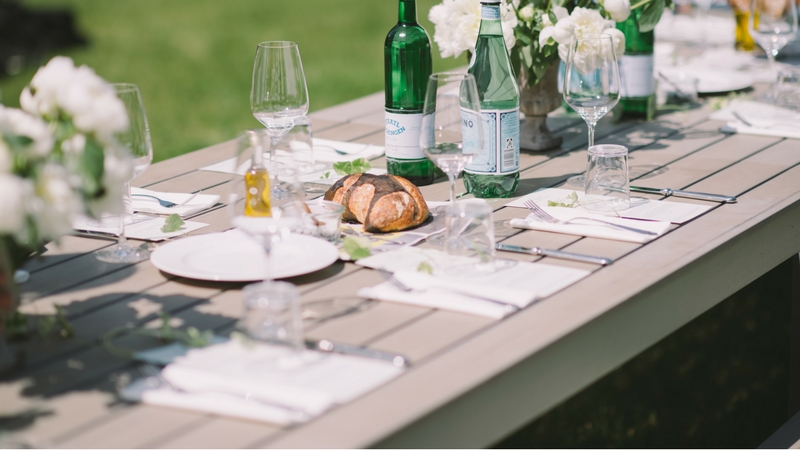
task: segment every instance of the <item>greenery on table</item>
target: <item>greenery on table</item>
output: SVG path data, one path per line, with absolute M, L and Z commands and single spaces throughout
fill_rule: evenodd
M 307 78 L 312 111 L 320 109 L 383 90 L 383 44 L 386 34 L 397 21 L 397 1 L 327 0 L 281 1 L 243 0 L 224 2 L 215 0 L 21 0 L 29 8 L 70 8 L 75 14 L 78 29 L 90 40 L 89 46 L 61 53 L 72 57 L 77 64 L 87 64 L 108 81 L 137 83 L 141 88 L 150 124 L 156 162 L 236 137 L 244 129 L 261 127 L 249 112 L 249 91 L 256 43 L 268 40 L 294 40 L 300 45 Z M 33 75 L 37 67 L 28 67 L 17 75 L 0 80 L 0 93 L 3 103 L 9 106 L 17 105 L 20 91 Z M 427 12 L 437 1 L 418 0 L 419 20 L 431 34 L 433 27 L 427 19 Z M 444 59 L 434 54 L 434 71 L 441 71 L 464 65 L 464 60 Z

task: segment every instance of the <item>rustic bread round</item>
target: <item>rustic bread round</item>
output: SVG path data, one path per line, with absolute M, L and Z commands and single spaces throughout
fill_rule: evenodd
M 354 174 L 340 179 L 326 192 L 324 199 L 342 204 L 345 209 L 342 219 L 360 222 L 364 225 L 365 231 L 374 232 L 382 232 L 399 231 L 421 224 L 428 218 L 429 212 L 427 205 L 418 188 L 406 179 L 398 176 L 388 175 Z

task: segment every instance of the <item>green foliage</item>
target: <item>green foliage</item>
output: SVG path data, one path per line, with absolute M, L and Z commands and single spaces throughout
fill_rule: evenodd
M 89 46 L 58 52 L 92 68 L 102 77 L 112 82 L 130 82 L 140 85 L 151 129 L 155 162 L 235 138 L 242 130 L 261 126 L 250 113 L 249 93 L 256 43 L 271 40 L 290 40 L 299 43 L 309 90 L 310 108 L 314 111 L 384 90 L 383 43 L 387 33 L 397 22 L 397 1 L 330 0 L 275 1 L 253 0 L 220 1 L 210 0 L 21 0 L 26 7 L 37 9 L 68 8 L 74 12 L 77 27 L 89 40 Z M 1 102 L 8 106 L 17 106 L 20 92 L 34 74 L 36 67 L 27 67 L 17 75 L 0 80 Z M 432 37 L 433 25 L 427 20 L 428 10 L 441 0 L 417 0 L 419 21 Z M 465 59 L 443 59 L 434 51 L 434 71 L 444 71 L 465 65 Z M 43 64 L 53 55 L 44 55 Z
M 642 12 L 638 20 L 639 30 L 642 32 L 652 31 L 659 21 L 664 10 L 667 5 L 665 0 L 651 0 L 642 6 Z
M 352 161 L 347 161 L 337 162 L 333 164 L 334 171 L 340 175 L 346 175 L 360 173 L 364 173 L 371 168 L 370 162 L 363 158 L 359 158 Z
M 178 214 L 171 214 L 166 218 L 165 223 L 161 229 L 162 232 L 167 233 L 173 232 L 179 230 L 185 223 Z

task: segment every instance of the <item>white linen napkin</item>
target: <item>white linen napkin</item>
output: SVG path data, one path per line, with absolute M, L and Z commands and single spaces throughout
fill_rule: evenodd
M 220 200 L 220 195 L 199 194 L 185 205 L 167 208 L 160 205 L 157 200 L 148 197 L 134 196 L 131 197 L 134 211 L 164 215 L 177 214 L 183 218 L 213 206 Z M 184 193 L 162 192 L 153 191 L 141 188 L 131 187 L 131 194 L 142 194 L 151 195 L 167 201 L 179 204 L 190 198 L 193 194 Z
M 694 218 L 706 212 L 714 206 L 708 205 L 702 205 L 670 200 L 651 201 L 641 197 L 631 198 L 632 207 L 618 212 L 619 216 L 623 218 L 649 221 L 666 222 L 681 224 Z M 505 206 L 527 209 L 525 202 L 530 199 L 540 206 L 547 205 L 548 201 L 563 202 L 573 193 L 577 194 L 579 203 L 594 200 L 600 200 L 603 196 L 595 195 L 587 195 L 570 189 L 556 188 L 548 188 L 539 190 L 510 202 Z M 595 213 L 582 209 L 578 209 L 587 213 L 587 217 L 595 217 Z M 596 217 L 605 220 L 605 216 L 597 214 Z
M 201 228 L 208 226 L 208 224 L 194 221 L 185 221 L 183 226 L 179 229 L 173 232 L 165 233 L 161 230 L 166 221 L 166 217 L 161 217 L 142 215 L 134 215 L 134 222 L 125 226 L 125 234 L 127 238 L 157 242 L 176 237 Z M 94 233 L 107 236 L 119 236 L 119 226 L 112 221 L 109 221 L 111 226 L 103 227 L 96 221 L 87 217 L 80 216 L 74 219 L 72 223 L 73 229 L 91 234 Z
M 627 219 L 621 219 L 588 213 L 582 210 L 553 207 L 543 207 L 546 211 L 560 220 L 568 220 L 575 217 L 596 217 L 602 220 L 656 233 L 655 235 L 651 235 L 620 229 L 610 226 L 589 221 L 578 221 L 567 224 L 555 224 L 541 221 L 531 214 L 524 219 L 511 219 L 510 224 L 514 228 L 530 229 L 606 239 L 638 243 L 646 243 L 665 233 L 670 227 L 670 222 L 663 222 L 643 221 Z
M 314 150 L 314 158 L 316 163 L 332 163 L 346 161 L 351 161 L 361 158 L 369 160 L 382 156 L 385 152 L 385 148 L 381 146 L 366 144 L 336 141 L 316 138 L 313 138 Z M 200 168 L 200 170 L 243 175 L 249 167 L 249 165 L 243 165 L 237 168 L 236 166 L 237 158 L 234 157 Z M 334 149 L 338 149 L 349 153 L 346 155 L 338 155 Z M 336 176 L 332 172 L 331 177 Z
M 472 314 L 498 319 L 537 300 L 547 297 L 587 276 L 590 271 L 537 263 L 501 261 L 501 268 L 491 273 L 481 273 L 459 269 L 459 265 L 475 262 L 473 258 L 451 257 L 440 251 L 432 249 L 406 248 L 399 250 L 384 252 L 359 260 L 358 265 L 392 272 L 397 281 L 411 292 L 386 283 L 370 288 L 362 288 L 357 294 L 363 297 L 431 307 Z M 417 269 L 423 263 L 427 263 L 432 269 L 432 274 L 421 272 Z
M 304 352 L 306 364 L 281 371 L 274 368 L 281 364 L 281 358 L 291 357 L 292 350 L 286 347 L 263 344 L 246 345 L 233 340 L 226 343 L 189 351 L 186 356 L 178 358 L 161 372 L 167 384 L 143 380 L 130 386 L 122 392 L 127 400 L 140 400 L 146 403 L 194 410 L 282 425 L 307 421 L 336 405 L 345 403 L 387 382 L 402 373 L 403 369 L 388 362 L 340 354 L 326 354 L 308 351 Z
M 317 138 L 313 138 L 314 152 L 314 157 L 316 162 L 326 162 L 331 163 L 343 161 L 351 161 L 359 158 L 363 158 L 369 160 L 382 156 L 385 152 L 385 148 L 381 146 L 360 143 L 344 142 Z M 334 149 L 349 153 L 346 155 L 340 155 Z
M 739 100 L 734 100 L 729 106 L 714 113 L 709 117 L 713 120 L 727 121 L 726 125 L 721 127 L 721 131 L 729 133 L 737 133 L 775 137 L 782 137 L 800 139 L 800 113 L 788 109 L 753 101 Z M 745 124 L 733 114 L 735 112 L 751 125 Z

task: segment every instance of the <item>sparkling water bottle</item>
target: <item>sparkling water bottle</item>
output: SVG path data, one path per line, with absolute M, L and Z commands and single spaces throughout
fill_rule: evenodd
M 464 180 L 467 191 L 479 198 L 510 197 L 517 188 L 519 177 L 520 148 L 519 143 L 520 120 L 519 115 L 519 90 L 504 39 L 500 19 L 500 0 L 481 0 L 482 12 L 481 23 L 474 57 L 468 71 L 475 76 L 478 88 L 484 132 L 484 148 L 465 169 Z

